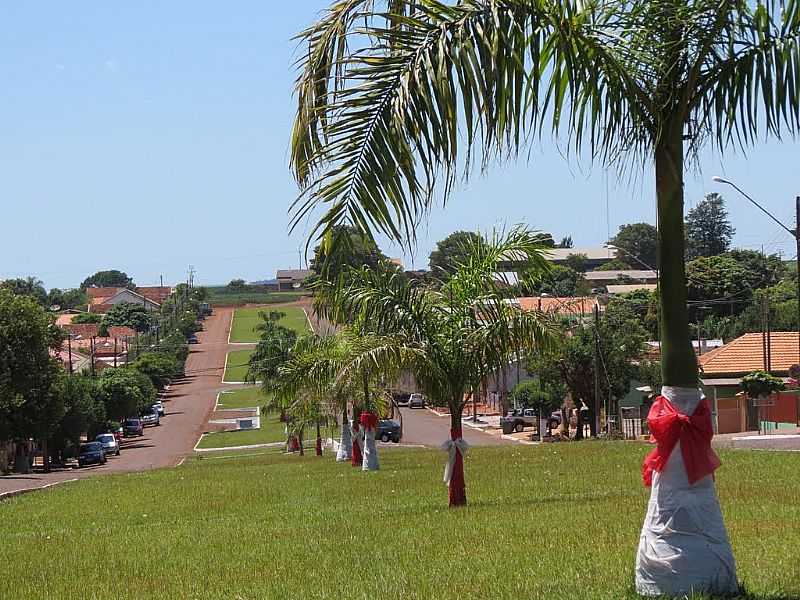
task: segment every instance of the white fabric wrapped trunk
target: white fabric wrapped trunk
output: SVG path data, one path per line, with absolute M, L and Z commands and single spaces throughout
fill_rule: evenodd
M 681 597 L 702 592 L 717 594 L 733 593 L 738 591 L 735 562 L 724 524 L 712 474 L 693 484 L 689 485 L 679 441 L 661 473 L 654 473 L 649 503 L 640 538 L 635 567 L 635 580 L 637 593 L 647 596 Z M 679 412 L 685 415 L 692 415 L 701 399 L 699 389 L 664 386 L 662 393 Z
M 350 429 L 350 426 L 346 419 L 343 419 L 341 426 L 341 441 L 336 456 L 336 461 L 339 462 L 350 461 L 352 454 L 352 441 Z
M 375 439 L 375 430 L 370 428 L 371 429 L 365 429 L 364 434 L 362 457 L 362 471 L 379 470 L 379 465 L 378 454 Z

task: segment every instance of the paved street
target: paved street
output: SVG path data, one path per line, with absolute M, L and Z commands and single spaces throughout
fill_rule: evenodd
M 403 444 L 418 444 L 433 447 L 438 447 L 449 438 L 450 424 L 450 416 L 440 417 L 426 409 L 417 409 L 401 408 L 403 419 Z M 470 427 L 463 426 L 463 436 L 470 445 L 479 446 L 510 444 L 515 443 Z
M 0 476 L 0 496 L 9 492 L 42 487 L 57 482 L 112 472 L 136 471 L 161 467 L 175 466 L 185 457 L 190 454 L 214 406 L 217 392 L 232 386 L 220 384 L 228 347 L 227 340 L 233 312 L 233 308 L 216 308 L 213 315 L 204 320 L 204 331 L 198 332 L 199 344 L 190 346 L 190 354 L 186 363 L 186 376 L 184 380 L 172 385 L 165 402 L 166 414 L 160 426 L 146 428 L 144 438 L 125 438 L 120 457 L 110 457 L 108 463 L 103 466 L 64 470 L 47 474 L 35 473 L 24 475 Z

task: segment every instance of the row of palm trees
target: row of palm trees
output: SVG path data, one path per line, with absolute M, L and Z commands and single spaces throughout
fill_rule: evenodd
M 526 277 L 539 277 L 548 269 L 540 236 L 524 227 L 519 226 L 470 243 L 456 272 L 437 287 L 422 286 L 392 268 L 350 270 L 334 281 L 321 280 L 315 292 L 316 314 L 338 326 L 331 335 L 308 334 L 287 347 L 288 336 L 280 334 L 263 344 L 267 352 L 255 351 L 252 372 L 257 372 L 274 406 L 286 413 L 292 434 L 302 438 L 302 428 L 323 419 L 341 416 L 341 443 L 337 458 L 369 470 L 378 469 L 375 429 L 378 414 L 385 414 L 391 399 L 387 389 L 404 372 L 411 373 L 426 396 L 435 404 L 448 406 L 451 417 L 449 439 L 442 441 L 449 454 L 446 472 L 451 507 L 467 503 L 462 459 L 466 446 L 462 433 L 462 415 L 467 397 L 480 391 L 482 383 L 520 355 L 547 349 L 555 338 L 556 325 L 538 311 L 524 311 L 508 299 L 508 287 L 498 274 L 500 264 L 511 256 L 517 262 L 527 263 Z M 265 329 L 271 333 L 281 326 L 270 322 Z

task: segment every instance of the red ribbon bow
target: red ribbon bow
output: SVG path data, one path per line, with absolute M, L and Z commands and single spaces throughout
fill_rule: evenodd
M 362 412 L 360 415 L 360 423 L 368 430 L 372 430 L 376 429 L 378 422 L 378 418 L 377 414 L 370 412 Z
M 652 486 L 653 471 L 662 472 L 677 443 L 681 442 L 681 451 L 689 483 L 693 484 L 716 470 L 722 464 L 710 446 L 713 432 L 709 402 L 704 399 L 699 403 L 693 415 L 689 416 L 679 413 L 666 397 L 658 396 L 650 409 L 647 420 L 651 435 L 651 440 L 657 444 L 656 448 L 645 457 L 642 467 L 643 482 L 647 486 Z

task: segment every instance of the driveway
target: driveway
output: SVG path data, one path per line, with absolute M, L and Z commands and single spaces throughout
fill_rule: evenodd
M 191 453 L 215 404 L 217 393 L 221 390 L 230 387 L 220 384 L 228 346 L 227 339 L 233 313 L 233 308 L 215 308 L 214 313 L 204 321 L 204 330 L 196 334 L 201 343 L 189 346 L 190 354 L 186 363 L 186 378 L 172 385 L 164 403 L 166 413 L 158 427 L 147 427 L 142 438 L 125 438 L 120 457 L 110 457 L 107 464 L 103 466 L 55 471 L 49 474 L 37 473 L 18 475 L 0 476 L 0 496 L 24 490 L 46 487 L 58 482 L 113 472 L 137 471 L 162 467 L 175 466 Z
M 450 416 L 441 417 L 426 409 L 420 409 L 400 408 L 403 418 L 403 444 L 418 444 L 433 447 L 438 447 L 449 438 L 450 426 Z M 464 439 L 472 446 L 504 445 L 516 443 L 509 440 L 464 425 L 462 429 Z

